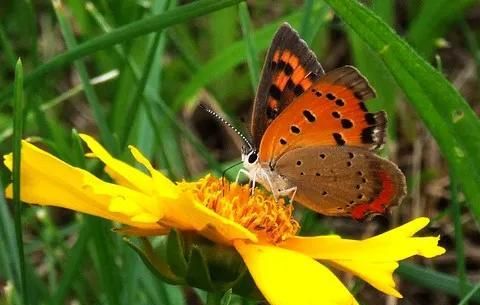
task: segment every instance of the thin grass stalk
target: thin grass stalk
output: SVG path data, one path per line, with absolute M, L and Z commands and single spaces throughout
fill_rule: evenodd
M 450 175 L 450 182 L 451 204 L 452 205 L 451 214 L 454 224 L 454 228 L 456 261 L 457 275 L 459 279 L 459 287 L 460 297 L 463 298 L 467 295 L 467 277 L 465 257 L 464 239 L 462 226 L 461 215 L 461 208 L 460 204 L 458 200 L 458 187 L 455 175 L 452 170 L 452 172 Z
M 239 11 L 240 21 L 246 47 L 246 51 L 247 63 L 249 71 L 251 85 L 254 93 L 256 91 L 259 81 L 260 69 L 260 65 L 258 59 L 258 53 L 255 45 L 255 41 L 253 36 L 250 15 L 248 10 L 248 6 L 246 2 L 239 3 Z
M 23 85 L 23 68 L 21 59 L 18 59 L 15 69 L 14 92 L 14 97 L 13 104 L 14 114 L 13 123 L 14 127 L 13 146 L 13 168 L 12 172 L 13 188 L 14 219 L 16 236 L 16 241 L 18 252 L 18 261 L 19 259 L 21 285 L 20 290 L 22 294 L 23 303 L 27 305 L 30 304 L 27 284 L 25 263 L 25 259 L 22 234 L 22 222 L 21 218 L 22 214 L 22 205 L 20 197 L 21 191 L 21 144 L 23 133 L 24 96 Z

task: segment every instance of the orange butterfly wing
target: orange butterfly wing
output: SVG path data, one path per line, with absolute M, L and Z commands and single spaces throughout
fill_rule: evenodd
M 287 151 L 297 148 L 313 146 L 328 146 L 345 145 L 373 149 L 383 144 L 386 122 L 385 112 L 369 113 L 365 106 L 363 101 L 375 96 L 374 92 L 364 77 L 354 67 L 346 66 L 325 74 L 304 93 L 298 97 L 270 123 L 262 138 L 259 149 L 259 159 L 262 164 L 266 162 L 273 166 L 276 161 Z
M 254 147 L 258 147 L 265 131 L 268 127 L 288 106 L 292 101 L 303 93 L 324 74 L 323 70 L 315 55 L 301 38 L 295 30 L 285 23 L 279 28 L 274 37 L 270 48 L 266 56 L 259 85 L 255 99 L 252 114 L 250 130 Z

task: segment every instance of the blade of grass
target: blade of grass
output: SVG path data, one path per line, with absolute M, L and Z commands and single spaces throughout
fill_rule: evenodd
M 132 131 L 131 124 L 134 120 L 138 112 L 138 111 L 151 70 L 153 61 L 157 52 L 157 48 L 159 47 L 160 39 L 163 35 L 162 36 L 162 32 L 157 32 L 159 33 L 155 34 L 151 45 L 147 53 L 148 54 L 143 68 L 142 74 L 139 80 L 134 94 L 131 99 L 128 103 L 128 109 L 124 112 L 125 116 L 123 122 L 123 126 L 119 126 L 119 135 L 121 148 L 123 149 L 127 142 L 129 137 L 130 132 Z
M 11 280 L 15 287 L 21 287 L 20 270 L 20 266 L 18 256 L 18 251 L 16 241 L 15 225 L 10 214 L 3 192 L 0 192 L 0 239 L 3 245 L 0 249 L 0 257 L 2 260 L 1 266 L 4 273 L 3 276 L 7 279 Z M 0 189 L 4 191 L 4 187 L 0 178 Z
M 303 13 L 303 17 L 301 23 L 299 31 L 301 37 L 305 37 L 312 36 L 309 33 L 311 29 L 311 18 L 313 11 L 313 7 L 314 1 L 312 0 L 306 0 L 304 3 Z
M 325 26 L 327 23 L 331 22 L 333 18 L 333 14 L 331 13 L 331 9 L 322 1 L 322 5 L 318 11 L 314 11 L 315 16 L 318 16 L 310 26 L 309 30 L 302 36 L 305 41 L 310 45 L 314 43 L 314 40 L 317 36 L 318 32 L 324 27 L 326 32 L 327 30 Z M 322 54 L 317 54 L 318 57 Z M 318 44 L 322 44 L 320 41 Z
M 467 305 L 467 303 L 479 290 L 480 292 L 480 283 L 479 283 L 475 285 L 465 296 L 458 304 L 459 305 Z
M 16 62 L 16 58 L 15 53 L 13 47 L 4 30 L 2 25 L 0 25 L 0 44 L 2 51 L 3 55 L 4 55 L 7 62 L 13 70 L 15 66 Z
M 439 272 L 421 267 L 413 263 L 401 262 L 399 267 L 395 272 L 402 277 L 402 278 L 419 286 L 437 291 L 440 291 L 449 295 L 457 297 L 462 297 L 459 288 L 459 279 L 455 277 Z M 478 290 L 469 298 L 473 301 L 480 302 L 480 294 Z M 467 289 L 470 290 L 474 289 L 474 285 L 467 283 Z
M 213 13 L 208 21 L 208 27 L 207 27 L 204 35 L 200 34 L 203 39 L 207 39 L 209 42 L 208 50 L 214 54 L 219 52 L 233 43 L 238 35 L 237 12 L 235 7 L 230 7 Z M 231 85 L 223 81 L 217 81 L 212 88 L 213 92 L 221 99 L 227 96 L 232 90 Z M 240 76 L 236 75 L 236 71 L 230 71 L 225 75 L 225 79 L 239 79 Z
M 192 72 L 196 72 L 199 67 L 200 57 L 195 47 L 195 44 L 191 37 L 182 25 L 170 28 L 167 33 L 169 40 L 174 46 L 176 50 L 178 50 L 180 56 Z
M 87 70 L 83 62 L 79 60 L 74 62 L 75 67 L 79 75 L 88 102 L 93 114 L 96 123 L 99 129 L 101 140 L 112 153 L 118 153 L 118 150 L 115 144 L 115 141 L 109 127 L 108 127 L 106 118 L 97 95 L 90 82 Z M 77 45 L 76 40 L 70 25 L 66 19 L 63 3 L 59 0 L 52 0 L 52 4 L 55 12 L 66 44 L 68 49 L 74 49 Z
M 454 173 L 450 173 L 450 193 L 452 209 L 451 210 L 451 216 L 453 220 L 454 224 L 454 233 L 456 261 L 457 275 L 459 279 L 459 287 L 460 297 L 463 298 L 466 296 L 467 290 L 467 275 L 465 259 L 465 254 L 463 232 L 462 224 L 461 219 L 461 209 L 460 204 L 458 201 L 458 194 L 456 178 Z
M 67 51 L 56 56 L 37 68 L 25 77 L 24 82 L 24 89 L 39 81 L 49 73 L 67 65 L 76 60 L 98 51 L 130 39 L 153 32 L 161 30 L 169 26 L 190 20 L 195 17 L 201 16 L 226 7 L 235 5 L 243 0 L 200 0 L 190 4 L 184 5 L 165 13 L 149 17 L 126 25 L 115 29 L 111 32 L 86 41 Z M 5 106 L 5 100 L 10 97 L 13 91 L 13 87 L 9 86 L 0 93 L 0 110 Z
M 347 32 L 353 52 L 355 64 L 371 83 L 377 92 L 377 97 L 367 103 L 370 111 L 386 110 L 388 117 L 387 133 L 389 140 L 395 140 L 396 136 L 396 122 L 395 107 L 397 88 L 394 80 L 389 73 L 385 66 L 381 61 L 367 45 L 350 27 Z M 372 10 L 376 13 L 388 24 L 392 26 L 393 18 L 394 2 L 391 0 L 376 0 L 372 2 Z M 390 147 L 387 144 L 387 151 Z
M 370 46 L 383 61 L 389 70 L 437 141 L 444 155 L 448 160 L 460 182 L 469 202 L 480 202 L 480 195 L 476 181 L 480 181 L 480 170 L 474 164 L 480 164 L 480 155 L 476 152 L 480 151 L 480 122 L 473 111 L 466 102 L 441 73 L 431 66 L 399 37 L 380 19 L 358 2 L 341 0 L 325 0 L 361 38 Z M 470 203 L 470 208 L 476 220 L 480 222 L 480 205 Z
M 246 48 L 246 53 L 247 61 L 253 92 L 257 90 L 259 80 L 260 70 L 260 65 L 258 61 L 258 54 L 255 46 L 255 42 L 253 38 L 251 21 L 248 9 L 248 6 L 246 2 L 239 3 L 239 13 L 241 26 Z
M 13 103 L 14 114 L 13 157 L 13 165 L 12 174 L 13 192 L 14 218 L 16 237 L 16 243 L 18 252 L 19 270 L 21 282 L 20 291 L 22 295 L 22 299 L 24 304 L 30 305 L 25 266 L 25 262 L 23 242 L 22 223 L 21 217 L 22 215 L 22 205 L 20 197 L 21 191 L 21 144 L 23 132 L 24 99 L 23 82 L 23 71 L 22 62 L 19 58 L 15 67 L 14 94 L 14 98 Z

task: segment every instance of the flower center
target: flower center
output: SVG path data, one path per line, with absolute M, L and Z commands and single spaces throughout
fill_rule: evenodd
M 248 185 L 240 185 L 208 175 L 196 182 L 189 183 L 185 182 L 179 183 L 179 187 L 184 187 L 188 189 L 197 200 L 218 214 L 241 225 L 255 234 L 261 239 L 266 240 L 272 243 L 278 243 L 297 233 L 300 227 L 298 222 L 293 217 L 293 205 L 284 203 L 286 202 L 282 199 L 275 201 L 272 195 L 260 189 L 255 189 L 253 196 Z

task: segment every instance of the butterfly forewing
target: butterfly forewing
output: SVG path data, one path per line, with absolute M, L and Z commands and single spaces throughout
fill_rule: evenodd
M 253 139 L 253 143 L 258 149 L 262 137 L 269 124 L 298 96 L 309 89 L 309 88 L 324 72 L 314 53 L 309 48 L 303 40 L 299 37 L 298 33 L 285 23 L 279 29 L 274 37 L 270 48 L 267 54 L 263 68 L 261 78 L 255 99 L 252 115 L 250 129 Z
M 364 101 L 374 96 L 374 92 L 364 77 L 354 67 L 346 66 L 327 73 L 323 76 L 284 110 L 269 126 L 263 136 L 260 148 L 260 160 L 267 162 L 274 161 L 287 151 L 297 148 L 316 145 L 333 146 L 349 146 L 362 147 L 370 149 L 376 148 L 383 143 L 386 123 L 385 112 L 369 113 L 364 105 Z
M 316 146 L 292 150 L 284 154 L 276 163 L 275 170 L 287 179 L 292 185 L 298 187 L 294 200 L 313 210 L 326 215 L 351 216 L 357 219 L 362 219 L 371 214 L 385 213 L 386 208 L 399 204 L 406 193 L 405 186 L 405 178 L 396 165 L 389 161 L 381 158 L 366 149 L 351 147 L 322 147 Z

